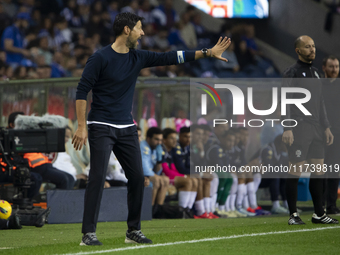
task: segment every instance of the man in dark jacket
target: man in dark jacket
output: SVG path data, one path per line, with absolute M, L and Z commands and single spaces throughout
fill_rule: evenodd
M 333 144 L 333 136 L 330 130 L 330 125 L 328 120 L 322 95 L 322 85 L 319 79 L 320 75 L 317 70 L 312 64 L 316 54 L 315 42 L 308 36 L 301 36 L 295 40 L 295 50 L 298 55 L 298 61 L 284 72 L 284 87 L 299 87 L 309 91 L 311 96 L 309 100 L 303 104 L 304 112 L 300 109 L 301 105 L 295 105 L 287 104 L 286 110 L 286 114 L 285 118 L 295 120 L 295 125 L 289 125 L 295 127 L 286 127 L 282 137 L 283 142 L 285 142 L 288 150 L 290 169 L 287 179 L 286 188 L 287 200 L 291 216 L 288 222 L 289 225 L 298 225 L 305 224 L 298 215 L 296 206 L 298 181 L 302 171 L 306 171 L 306 165 L 311 172 L 311 176 L 309 184 L 309 188 L 312 198 L 314 206 L 314 213 L 312 217 L 312 222 L 326 224 L 338 223 L 337 219 L 333 219 L 325 214 L 322 203 L 323 197 L 323 171 L 317 171 L 324 164 L 324 143 L 326 139 L 327 146 Z M 294 100 L 301 98 L 301 93 L 289 93 Z

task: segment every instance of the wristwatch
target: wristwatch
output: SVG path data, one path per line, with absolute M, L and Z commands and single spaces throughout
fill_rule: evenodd
M 204 58 L 208 57 L 207 56 L 208 50 L 207 48 L 203 48 L 201 51 L 203 54 Z

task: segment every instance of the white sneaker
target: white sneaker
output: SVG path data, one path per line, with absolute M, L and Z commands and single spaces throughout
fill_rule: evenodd
M 247 214 L 244 214 L 236 210 L 234 211 L 230 211 L 233 213 L 238 217 L 247 217 Z
M 249 217 L 257 216 L 256 215 L 256 213 L 249 212 L 243 208 L 237 208 L 236 210 L 241 213 L 247 215 Z
M 271 213 L 274 214 L 289 214 L 289 210 L 281 206 L 274 208 L 271 209 Z

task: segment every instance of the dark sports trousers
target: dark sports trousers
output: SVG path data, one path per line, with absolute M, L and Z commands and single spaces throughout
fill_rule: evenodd
M 296 163 L 304 161 L 307 159 L 323 159 L 324 157 L 325 135 L 322 127 L 310 124 L 304 121 L 298 121 L 298 125 L 292 129 L 294 140 L 293 144 L 291 146 L 287 145 L 289 160 L 292 163 Z
M 70 190 L 68 189 L 73 189 L 75 182 L 75 181 L 72 175 L 60 170 L 56 168 L 50 163 L 46 163 L 46 164 L 41 165 L 31 169 L 31 171 L 40 174 L 42 178 L 44 181 L 48 181 L 54 184 L 55 184 L 57 189 L 65 189 Z
M 271 201 L 275 201 L 279 200 L 279 195 L 281 195 L 281 198 L 283 201 L 286 200 L 286 194 L 285 189 L 286 185 L 285 184 L 286 180 L 283 178 L 262 178 L 259 188 L 265 188 L 269 187 L 270 194 L 271 198 Z
M 130 127 L 121 129 L 112 127 L 107 125 L 97 124 L 89 124 L 89 131 L 90 159 L 90 169 L 88 183 L 85 193 L 85 198 L 82 233 L 96 232 L 96 228 L 105 179 L 106 173 L 111 151 L 113 151 L 118 160 L 125 172 L 128 182 L 127 186 L 128 194 L 127 198 L 128 202 L 128 214 L 127 225 L 130 230 L 140 230 L 140 223 L 144 186 L 144 179 L 140 147 L 139 145 L 137 128 L 135 125 Z
M 326 152 L 325 159 L 324 163 L 328 165 L 328 170 L 325 176 L 324 191 L 324 205 L 328 208 L 332 206 L 336 206 L 336 202 L 338 194 L 339 178 L 339 172 L 335 172 L 335 165 L 339 165 L 337 166 L 340 167 L 340 133 L 335 133 L 334 136 L 334 141 L 332 145 L 328 146 L 326 146 Z M 329 171 L 332 169 L 332 172 Z

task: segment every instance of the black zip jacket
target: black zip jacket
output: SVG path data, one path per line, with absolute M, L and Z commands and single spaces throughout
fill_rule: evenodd
M 320 125 L 325 129 L 330 127 L 330 124 L 328 120 L 325 105 L 322 94 L 322 83 L 320 79 L 321 76 L 316 68 L 312 66 L 312 64 L 305 63 L 299 60 L 295 64 L 288 68 L 283 74 L 283 83 L 282 87 L 297 87 L 304 88 L 310 91 L 311 95 L 311 99 L 302 105 L 312 114 L 310 115 L 304 115 L 304 113 L 294 105 L 288 103 L 286 110 L 287 111 L 285 116 L 282 116 L 282 119 L 293 119 L 299 122 L 304 121 L 313 125 L 319 126 Z M 299 93 L 288 93 L 286 98 L 302 98 L 306 96 Z M 285 127 L 284 130 L 291 130 L 291 127 Z M 288 122 L 285 122 L 285 125 L 288 125 Z M 298 79 L 291 79 L 293 78 L 300 78 Z M 289 124 L 293 125 L 294 123 Z

